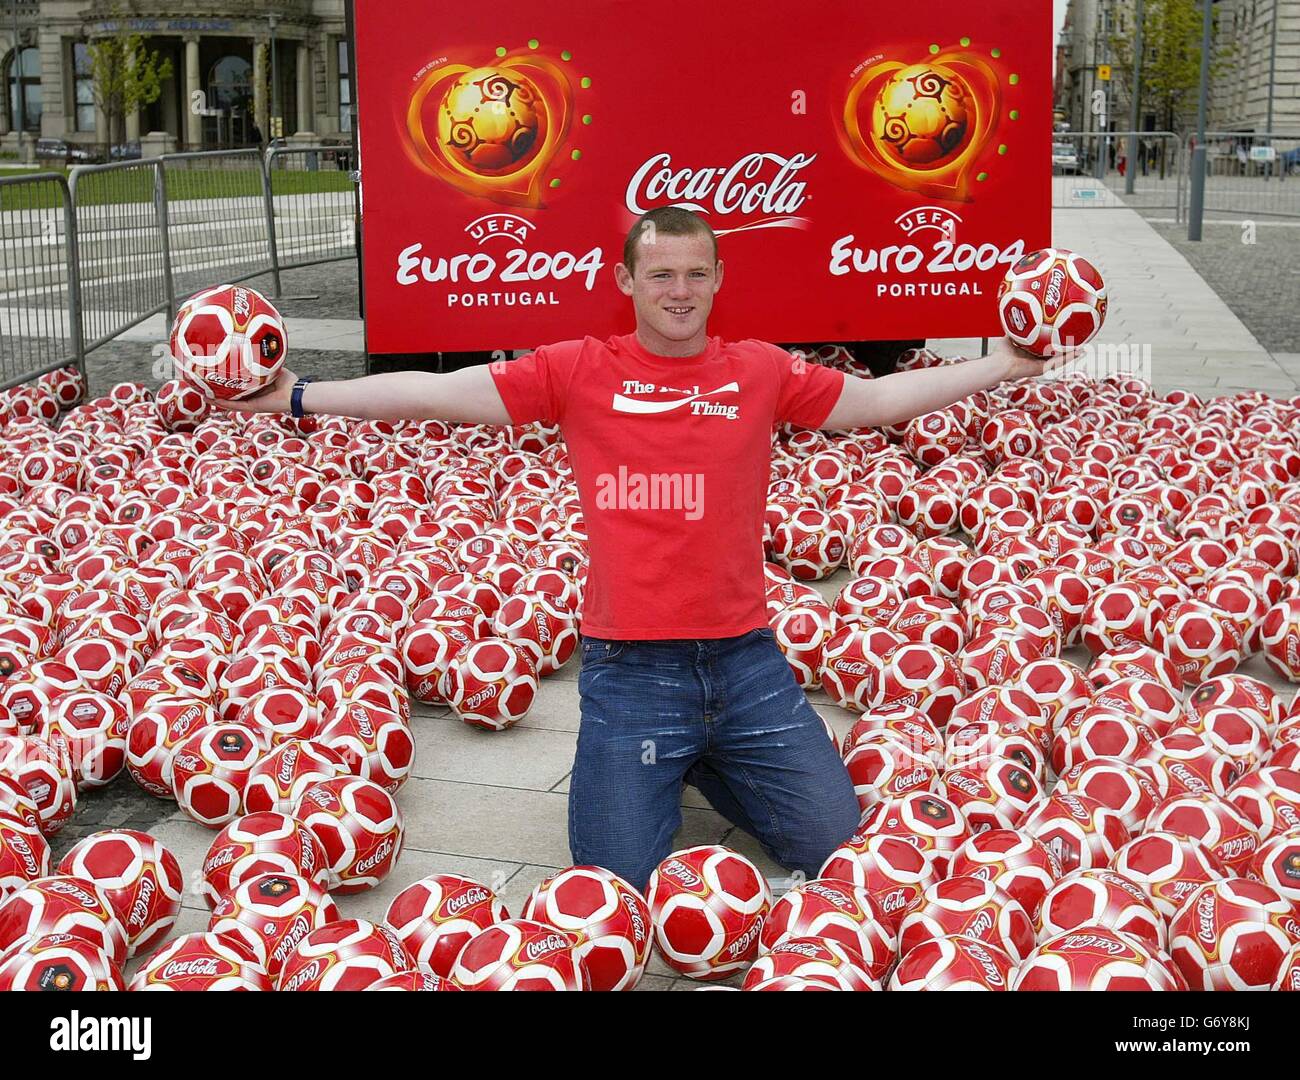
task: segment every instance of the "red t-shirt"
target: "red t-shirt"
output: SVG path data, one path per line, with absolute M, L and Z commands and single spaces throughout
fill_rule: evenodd
M 726 343 L 710 337 L 703 353 L 682 359 L 652 355 L 633 334 L 600 341 L 591 337 L 550 345 L 493 369 L 495 383 L 514 424 L 538 420 L 560 425 L 575 476 L 588 535 L 590 560 L 581 632 L 610 639 L 722 639 L 767 626 L 763 576 L 763 525 L 774 424 L 786 422 L 813 428 L 822 425 L 840 397 L 844 374 L 816 364 L 794 365 L 794 357 L 776 346 L 754 340 Z

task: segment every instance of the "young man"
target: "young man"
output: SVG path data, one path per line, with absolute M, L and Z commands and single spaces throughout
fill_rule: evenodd
M 589 338 L 545 346 L 513 362 L 440 374 L 401 372 L 299 387 L 302 410 L 371 419 L 439 419 L 486 424 L 559 423 L 568 448 L 589 536 L 590 564 L 582 619 L 581 722 L 569 801 L 570 846 L 574 863 L 602 865 L 644 888 L 655 865 L 673 849 L 684 782 L 696 786 L 720 813 L 759 839 L 776 862 L 810 877 L 859 822 L 858 802 L 836 748 L 792 675 L 766 624 L 763 570 L 763 521 L 774 423 L 839 430 L 899 423 L 1010 379 L 1038 375 L 1052 365 L 1019 354 L 1004 340 L 988 356 L 958 365 L 862 380 L 797 360 L 775 346 L 752 340 L 727 344 L 706 335 L 707 319 L 724 276 L 713 233 L 701 219 L 682 209 L 662 208 L 646 214 L 629 233 L 615 279 L 635 308 L 637 332 L 600 341 Z M 234 408 L 288 412 L 296 376 L 286 370 L 268 391 Z

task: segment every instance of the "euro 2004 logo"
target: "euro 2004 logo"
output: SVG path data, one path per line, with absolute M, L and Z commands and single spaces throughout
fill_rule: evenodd
M 593 80 L 582 74 L 569 50 L 547 50 L 534 38 L 521 48 L 496 47 L 494 58 L 468 56 L 465 63 L 439 59 L 416 75 L 412 93 L 405 105 L 402 126 L 407 154 L 419 168 L 469 195 L 512 206 L 537 207 L 562 192 L 566 173 L 582 159 L 579 134 L 593 119 L 584 100 Z

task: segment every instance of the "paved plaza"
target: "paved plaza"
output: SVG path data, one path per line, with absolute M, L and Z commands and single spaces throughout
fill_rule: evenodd
M 454 872 L 478 878 L 497 888 L 513 916 L 520 913 L 529 891 L 551 871 L 569 864 L 566 820 L 568 783 L 579 723 L 576 659 L 543 683 L 534 711 L 514 729 L 495 734 L 470 729 L 445 709 L 415 708 L 417 751 L 414 773 L 398 797 L 406 822 L 406 845 L 397 869 L 381 889 L 338 899 L 346 916 L 380 919 L 395 892 L 427 873 Z M 1259 269 L 1252 259 L 1274 260 L 1277 275 L 1296 270 L 1300 231 L 1279 226 L 1269 231 L 1253 254 L 1223 244 L 1211 226 L 1211 241 L 1188 257 L 1182 244 L 1168 242 L 1165 228 L 1130 209 L 1090 208 L 1057 211 L 1054 242 L 1094 257 L 1108 280 L 1113 301 L 1102 342 L 1150 347 L 1150 375 L 1158 392 L 1184 387 L 1206 396 L 1253 388 L 1290 396 L 1300 380 L 1300 339 L 1297 335 L 1299 277 L 1277 276 L 1278 292 L 1289 289 L 1290 306 L 1275 337 L 1266 332 L 1269 309 L 1242 280 Z M 357 319 L 355 265 L 338 263 L 284 274 L 292 369 L 325 377 L 348 377 L 365 373 L 361 324 Z M 105 827 L 137 827 L 154 833 L 177 854 L 191 884 L 214 834 L 187 819 L 172 802 L 154 799 L 124 777 L 105 790 L 84 795 L 73 821 L 53 840 L 56 858 L 81 836 Z M 154 385 L 154 348 L 167 334 L 157 317 L 90 355 L 92 395 L 126 378 Z M 713 811 L 694 789 L 686 789 L 679 846 L 725 842 L 753 858 L 779 891 L 786 873 L 763 855 L 757 844 Z M 687 989 L 696 984 L 676 978 L 656 954 L 642 989 Z M 205 929 L 209 912 L 197 891 L 190 891 L 177 931 Z M 809 697 L 841 737 L 854 719 L 817 692 Z M 971 355 L 978 341 L 931 342 L 943 353 Z M 1224 274 L 1198 270 L 1204 259 L 1238 259 Z M 843 570 L 818 586 L 829 599 L 850 578 Z M 1241 669 L 1283 688 L 1257 657 Z M 1239 282 L 1230 288 L 1216 284 L 1226 276 Z

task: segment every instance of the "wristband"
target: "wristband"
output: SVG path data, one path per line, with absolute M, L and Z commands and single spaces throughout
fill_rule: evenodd
M 291 393 L 290 408 L 291 416 L 296 419 L 300 419 L 304 417 L 302 402 L 303 391 L 308 384 L 314 381 L 314 377 L 308 376 L 299 379 L 293 387 Z

